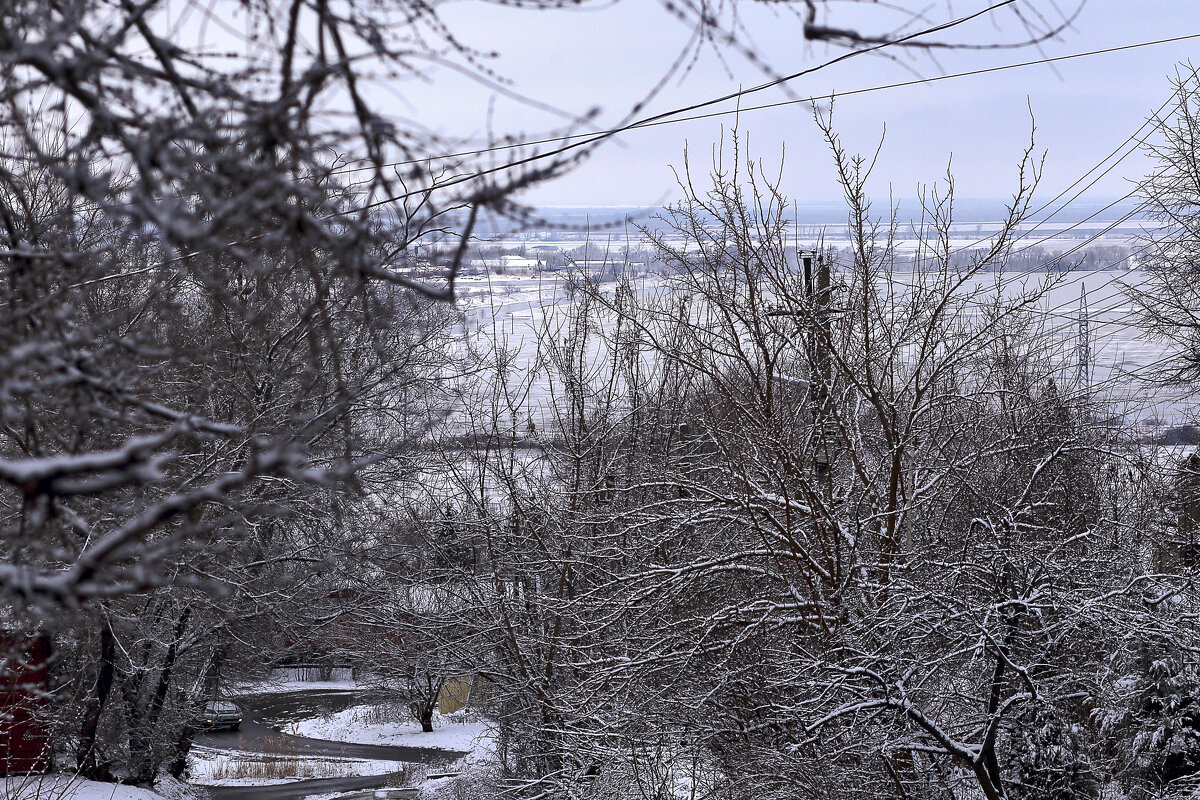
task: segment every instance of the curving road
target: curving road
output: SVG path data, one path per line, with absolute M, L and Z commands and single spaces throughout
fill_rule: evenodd
M 284 752 L 317 757 L 359 758 L 398 762 L 396 772 L 375 776 L 312 779 L 268 786 L 206 787 L 214 800 L 298 800 L 308 795 L 402 786 L 406 784 L 404 766 L 408 764 L 445 764 L 466 754 L 460 752 L 398 746 L 355 744 L 292 736 L 281 732 L 275 725 L 337 711 L 369 700 L 369 694 L 346 691 L 314 690 L 279 694 L 242 696 L 238 701 L 245 719 L 237 732 L 211 732 L 196 736 L 196 744 L 215 749 L 254 752 Z

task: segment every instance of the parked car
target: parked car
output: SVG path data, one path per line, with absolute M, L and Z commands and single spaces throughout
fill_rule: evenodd
M 205 703 L 203 711 L 194 721 L 195 727 L 206 730 L 217 730 L 225 728 L 237 731 L 242 721 L 242 711 L 236 704 L 226 700 L 210 700 Z

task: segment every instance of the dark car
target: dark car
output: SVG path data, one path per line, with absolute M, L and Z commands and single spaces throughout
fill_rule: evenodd
M 242 721 L 242 713 L 240 708 L 233 703 L 226 700 L 211 700 L 206 702 L 203 711 L 194 722 L 197 728 L 208 730 L 230 729 L 236 732 Z

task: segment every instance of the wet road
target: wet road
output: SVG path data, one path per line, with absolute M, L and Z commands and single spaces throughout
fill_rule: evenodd
M 446 764 L 465 754 L 459 752 L 397 746 L 354 744 L 287 735 L 274 726 L 337 711 L 368 701 L 370 696 L 363 693 L 346 691 L 316 690 L 278 694 L 244 696 L 237 699 L 245 718 L 237 732 L 212 732 L 196 736 L 195 744 L 215 749 L 281 753 L 312 756 L 373 759 L 397 762 L 397 772 L 378 776 L 314 779 L 270 786 L 206 787 L 214 800 L 297 800 L 308 795 L 371 789 L 405 785 L 404 764 Z
M 403 785 L 405 781 L 403 772 L 385 775 L 353 778 L 334 778 L 302 780 L 279 785 L 244 787 L 205 787 L 213 800 L 248 800 L 252 797 L 256 800 L 297 800 L 311 795 L 366 790 Z M 373 793 L 367 792 L 362 797 L 372 797 Z

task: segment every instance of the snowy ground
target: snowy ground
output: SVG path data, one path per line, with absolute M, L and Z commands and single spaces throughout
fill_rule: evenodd
M 204 786 L 260 786 L 281 784 L 304 779 L 381 775 L 397 772 L 401 767 L 400 763 L 393 761 L 343 758 L 305 757 L 267 753 L 248 753 L 197 747 L 192 750 L 190 761 L 190 772 L 192 784 Z
M 335 681 L 309 681 L 294 673 L 277 672 L 269 682 L 226 688 L 227 693 L 281 695 L 276 698 L 247 699 L 248 704 L 262 711 L 263 705 L 291 702 L 286 693 L 311 700 L 292 709 L 298 713 L 272 716 L 269 724 L 285 735 L 279 736 L 255 718 L 251 724 L 266 731 L 266 736 L 253 731 L 246 750 L 231 749 L 215 742 L 196 745 L 191 754 L 189 774 L 194 785 L 229 792 L 253 793 L 256 787 L 279 787 L 299 781 L 318 781 L 310 789 L 326 778 L 334 787 L 342 781 L 379 776 L 381 783 L 403 774 L 403 783 L 421 782 L 429 767 L 422 764 L 426 759 L 439 763 L 434 772 L 457 772 L 486 760 L 492 752 L 492 727 L 477 716 L 464 713 L 435 718 L 436 732 L 423 735 L 415 723 L 399 722 L 405 716 L 396 702 L 363 703 L 362 688 L 346 675 Z M 325 741 L 330 745 L 312 752 L 289 745 L 289 736 Z M 426 752 L 400 751 L 405 761 L 376 757 L 394 747 L 422 749 Z M 338 750 L 359 745 L 379 748 L 352 755 L 366 755 L 372 758 L 349 757 Z M 314 718 L 320 708 L 339 708 L 352 701 L 359 704 Z M 360 790 L 347 795 L 339 792 L 328 793 L 330 797 L 368 797 Z M 119 797 L 114 800 L 154 800 L 158 798 Z
M 284 732 L 305 737 L 362 744 L 389 745 L 458 751 L 469 753 L 468 760 L 481 760 L 491 754 L 494 740 L 494 725 L 476 715 L 461 712 L 450 715 L 434 715 L 434 732 L 424 734 L 417 723 L 409 721 L 392 721 L 381 718 L 378 707 L 363 704 L 321 717 L 294 722 Z
M 0 795 L 6 800 L 190 800 L 198 796 L 185 785 L 169 778 L 161 779 L 158 791 L 107 783 L 85 780 L 73 775 L 50 775 L 46 776 L 11 776 L 0 778 Z
M 255 695 L 278 694 L 307 691 L 355 691 L 361 688 L 357 682 L 352 680 L 319 681 L 283 680 L 270 680 L 262 682 L 246 684 L 230 687 L 229 692 L 230 696 L 243 695 Z

